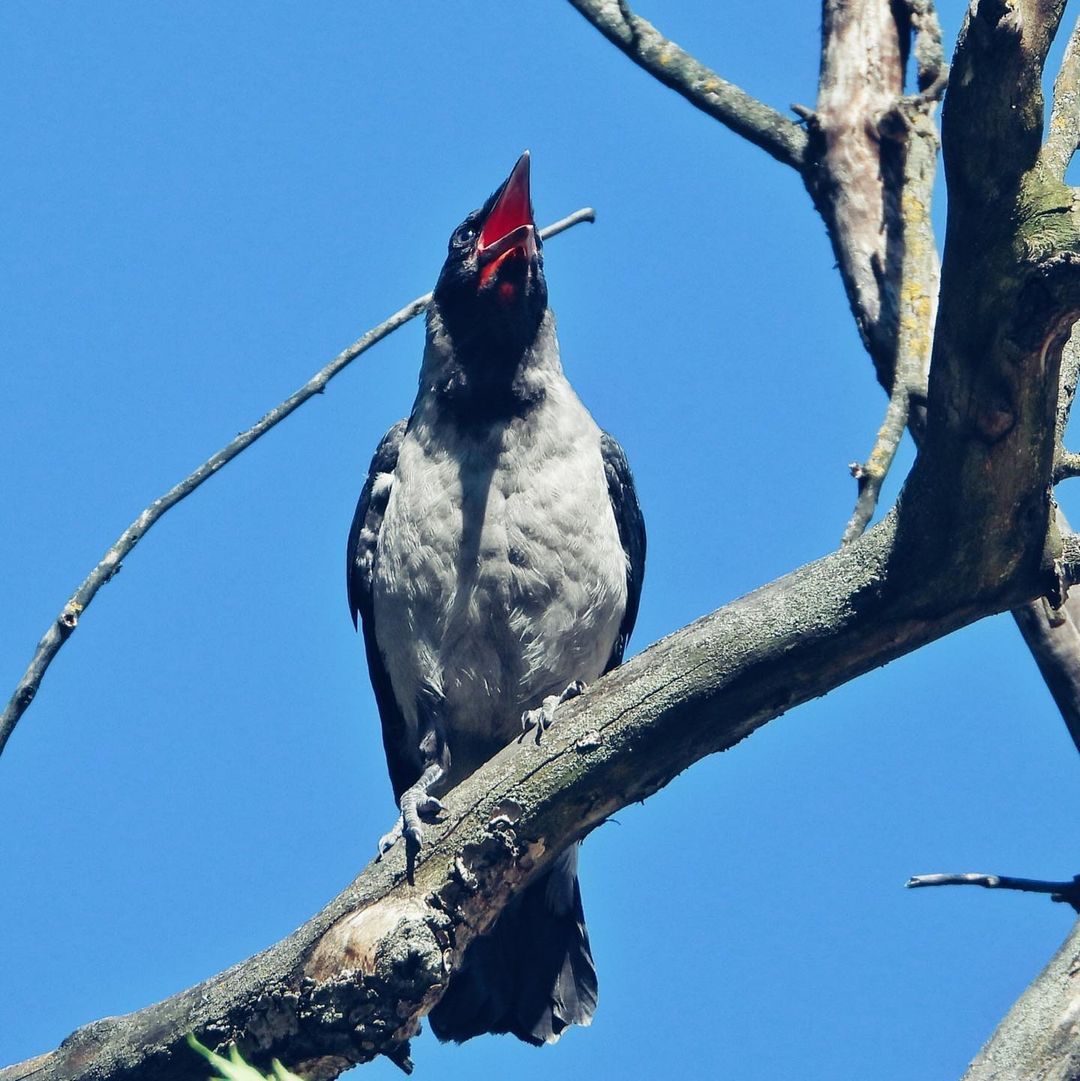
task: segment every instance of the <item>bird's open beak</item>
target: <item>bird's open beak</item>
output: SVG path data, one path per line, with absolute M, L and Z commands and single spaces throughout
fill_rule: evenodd
M 513 252 L 520 250 L 530 262 L 537 254 L 536 229 L 532 211 L 530 189 L 530 156 L 527 150 L 522 154 L 504 185 L 500 194 L 482 227 L 477 247 L 477 256 L 480 267 L 480 285 L 485 284 L 496 271 L 499 264 Z

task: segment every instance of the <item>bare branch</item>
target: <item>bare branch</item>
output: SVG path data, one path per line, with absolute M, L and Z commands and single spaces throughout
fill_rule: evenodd
M 872 517 L 877 504 L 882 484 L 890 468 L 908 423 L 910 392 L 905 380 L 898 375 L 874 447 L 865 463 L 852 465 L 852 473 L 858 481 L 859 491 L 855 509 L 845 529 L 841 544 L 849 544 L 861 536 Z
M 907 0 L 906 5 L 915 35 L 914 51 L 917 73 L 917 84 L 921 97 L 930 100 L 939 100 L 944 92 L 948 76 L 948 66 L 945 60 L 941 28 L 933 0 Z
M 6 745 L 19 720 L 34 698 L 50 664 L 77 626 L 82 615 L 97 593 L 121 569 L 121 563 L 147 532 L 165 513 L 192 493 L 207 480 L 312 397 L 323 392 L 327 384 L 354 360 L 384 338 L 423 312 L 431 300 L 431 292 L 417 298 L 363 335 L 314 375 L 299 389 L 152 503 L 128 526 L 66 603 L 59 615 L 42 637 L 28 666 L 0 717 L 0 754 Z M 595 212 L 590 208 L 584 208 L 542 229 L 541 236 L 548 239 L 579 223 L 595 221 Z
M 1038 162 L 1043 140 L 1044 105 L 1041 82 L 1046 57 L 1063 13 L 1066 0 L 977 0 L 970 8 L 959 37 L 949 93 L 945 101 L 942 121 L 945 140 L 945 166 L 950 195 L 950 223 L 958 212 L 983 214 L 995 202 L 1008 202 L 1024 177 Z
M 379 1053 L 397 1054 L 439 996 L 470 940 L 488 928 L 509 895 L 539 873 L 562 849 L 628 803 L 646 798 L 695 761 L 731 746 L 786 710 L 996 609 L 1002 600 L 960 605 L 955 594 L 928 589 L 918 569 L 897 558 L 898 524 L 894 513 L 857 542 L 722 608 L 651 647 L 563 706 L 541 745 L 528 738 L 513 743 L 443 799 L 449 816 L 427 832 L 411 886 L 406 880 L 402 845 L 365 872 L 311 922 L 263 954 L 171 999 L 128 1016 L 103 1020 L 78 1031 L 52 1053 L 0 1072 L 0 1080 L 69 1081 L 90 1075 L 98 1081 L 171 1081 L 198 1076 L 183 1037 L 191 1029 L 209 1046 L 235 1040 L 255 1066 L 275 1055 L 304 1075 L 330 1077 Z M 1023 588 L 1039 589 L 1034 577 Z
M 1080 970 L 1080 920 L 1050 962 L 1017 1001 L 963 1076 L 962 1081 L 1063 1081 L 1080 1076 L 1080 1043 L 1077 1039 L 1076 1020 L 1080 1002 L 1077 974 Z
M 972 873 L 940 873 L 914 876 L 905 883 L 907 888 L 914 888 L 956 885 L 971 885 L 991 889 L 998 889 L 1051 895 L 1053 901 L 1066 903 L 1080 912 L 1080 876 L 1066 882 L 1056 882 L 999 875 Z
M 918 441 L 925 421 L 924 406 L 937 301 L 939 269 L 930 211 L 938 144 L 933 112 L 947 76 L 938 21 L 932 3 L 915 0 L 904 8 L 844 1 L 826 3 L 817 126 L 825 147 L 821 170 L 810 190 L 829 228 L 853 312 L 880 381 L 891 396 L 870 457 L 852 470 L 860 485 L 856 506 L 844 532 L 843 544 L 858 537 L 872 518 L 883 483 L 907 425 Z M 903 98 L 904 56 L 909 33 L 914 31 L 919 94 Z
M 805 175 L 808 189 L 828 229 L 851 309 L 881 385 L 893 398 L 899 366 L 904 368 L 911 393 L 924 397 L 938 282 L 938 267 L 930 211 L 938 145 L 933 114 L 947 75 L 940 44 L 940 29 L 932 4 L 887 5 L 871 0 L 827 0 L 823 7 L 822 56 L 817 109 L 810 127 L 816 168 Z M 919 94 L 904 97 L 905 58 L 911 32 L 915 30 Z M 911 415 L 921 425 L 921 409 Z
M 1080 17 L 1078 17 L 1069 39 L 1060 70 L 1054 83 L 1053 102 L 1048 135 L 1042 151 L 1042 159 L 1045 166 L 1056 179 L 1064 180 L 1066 170 L 1080 143 Z
M 799 125 L 721 77 L 660 33 L 651 23 L 633 13 L 625 0 L 570 0 L 571 4 L 602 34 L 632 60 L 665 85 L 674 90 L 696 107 L 767 152 L 776 159 L 802 172 L 806 165 L 807 134 Z

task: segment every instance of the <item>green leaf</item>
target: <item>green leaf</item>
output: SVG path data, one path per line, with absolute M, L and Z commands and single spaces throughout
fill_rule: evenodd
M 272 1075 L 265 1076 L 244 1061 L 235 1044 L 230 1044 L 228 1059 L 207 1048 L 199 1042 L 192 1032 L 187 1035 L 187 1042 L 190 1047 L 205 1058 L 219 1072 L 219 1076 L 210 1077 L 210 1081 L 304 1081 L 299 1076 L 285 1068 L 276 1057 L 272 1062 Z

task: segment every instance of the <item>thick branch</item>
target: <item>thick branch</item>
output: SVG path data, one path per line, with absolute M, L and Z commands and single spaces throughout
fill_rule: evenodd
M 1076 1020 L 1080 1005 L 1080 986 L 1076 977 L 1080 970 L 1080 922 L 1078 922 L 1055 956 L 1016 1002 L 963 1076 L 963 1081 L 1070 1081 L 1080 1075 L 1080 1042 L 1077 1038 Z
M 665 37 L 649 22 L 633 13 L 624 0 L 570 0 L 571 4 L 610 41 L 632 60 L 662 83 L 680 94 L 693 105 L 761 148 L 780 161 L 802 171 L 808 143 L 806 132 L 797 124 L 724 79 Z
M 326 1078 L 381 1052 L 396 1055 L 446 985 L 444 961 L 453 966 L 470 940 L 490 924 L 509 893 L 543 868 L 566 845 L 627 804 L 647 797 L 704 755 L 727 748 L 784 711 L 993 610 L 956 604 L 956 597 L 928 596 L 918 581 L 894 570 L 895 518 L 889 518 L 860 541 L 751 594 L 661 641 L 560 709 L 556 724 L 538 747 L 532 739 L 513 744 L 446 798 L 449 815 L 443 826 L 431 828 L 411 887 L 405 879 L 401 848 L 367 870 L 312 921 L 272 949 L 185 993 L 127 1017 L 109 1019 L 80 1030 L 53 1053 L 0 1072 L 0 1081 L 57 1081 L 92 1076 L 97 1081 L 195 1078 L 201 1069 L 182 1041 L 191 1029 L 208 1045 L 237 1039 L 246 1057 L 260 1065 L 274 1054 L 295 1070 Z
M 907 426 L 918 441 L 925 421 L 925 401 L 938 291 L 939 267 L 930 213 L 938 144 L 934 113 L 947 77 L 937 16 L 929 0 L 889 6 L 870 0 L 827 0 L 824 7 L 822 60 L 818 104 L 811 128 L 821 145 L 820 167 L 808 177 L 808 187 L 828 228 L 854 317 L 880 382 L 890 395 L 885 417 L 869 457 L 854 470 L 860 491 L 842 540 L 848 544 L 862 533 L 875 511 L 880 490 Z M 918 94 L 902 97 L 910 35 L 914 34 Z
M 1041 150 L 1044 118 L 1041 82 L 1045 60 L 1064 10 L 1064 0 L 978 0 L 969 12 L 959 37 L 948 97 L 943 110 L 944 158 L 950 197 L 950 226 L 957 213 L 984 214 L 992 204 L 1013 199 L 1022 180 L 1035 166 Z M 1009 228 L 1009 223 L 983 219 L 985 227 Z
M 828 229 L 854 317 L 883 388 L 892 396 L 900 367 L 914 394 L 924 394 L 937 292 L 937 257 L 929 215 L 938 141 L 933 116 L 947 73 L 940 49 L 940 30 L 932 4 L 888 5 L 872 0 L 826 0 L 823 9 L 822 56 L 817 107 L 810 124 L 816 168 L 805 173 L 808 190 Z M 912 31 L 915 35 L 919 94 L 904 98 L 905 68 Z
M 1080 235 L 1075 217 L 1059 213 L 1064 191 L 1048 189 L 1039 159 L 1042 131 L 1041 71 L 1062 3 L 1001 4 L 1000 0 L 982 0 L 972 10 L 960 38 L 943 115 L 943 141 L 950 194 L 940 305 L 931 371 L 927 431 L 913 475 L 909 521 L 925 520 L 924 513 L 946 516 L 938 525 L 962 540 L 959 561 L 940 582 L 942 588 L 957 589 L 956 575 L 973 575 L 989 586 L 996 576 L 1008 579 L 1016 568 L 994 562 L 1004 553 L 999 537 L 1024 528 L 1023 519 L 1031 513 L 1049 522 L 1050 493 L 1031 489 L 1030 477 L 1051 477 L 1061 352 L 1080 307 L 1080 277 L 1071 254 Z M 955 506 L 917 507 L 922 492 L 948 490 L 984 493 L 961 510 Z M 1019 484 L 1010 501 L 1001 487 Z
M 327 384 L 361 354 L 425 310 L 432 297 L 430 292 L 414 300 L 362 336 L 313 376 L 299 389 L 147 507 L 124 531 L 69 599 L 59 615 L 46 631 L 0 718 L 0 754 L 6 745 L 19 720 L 33 700 L 50 664 L 77 626 L 80 618 L 99 590 L 120 570 L 122 561 L 156 522 L 169 510 L 193 492 L 212 476 L 312 397 L 323 392 Z M 548 239 L 579 223 L 595 221 L 595 212 L 590 208 L 584 208 L 542 230 L 541 236 Z

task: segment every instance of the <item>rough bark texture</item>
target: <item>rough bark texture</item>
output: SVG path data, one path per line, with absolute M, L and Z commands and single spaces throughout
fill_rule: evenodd
M 106 1019 L 79 1030 L 52 1054 L 0 1071 L 0 1081 L 69 1079 L 169 1081 L 202 1076 L 203 1066 L 182 1041 L 188 1030 L 213 1047 L 235 1039 L 253 1063 L 264 1064 L 275 1055 L 306 1077 L 328 1078 L 381 1052 L 402 1061 L 405 1042 L 444 989 L 448 973 L 472 938 L 488 927 L 509 895 L 564 848 L 621 807 L 649 796 L 702 756 L 727 748 L 784 711 L 996 609 L 944 603 L 937 608 L 892 565 L 896 524 L 892 517 L 856 543 L 731 604 L 653 646 L 559 711 L 558 721 L 539 746 L 530 737 L 513 744 L 447 797 L 448 819 L 431 830 L 410 884 L 399 844 L 382 863 L 374 863 L 318 916 L 273 948 L 178 996 L 127 1017 Z M 1019 586 L 1029 594 L 1042 588 L 1038 576 Z M 1002 594 L 1002 606 L 1017 598 Z
M 1073 1081 L 1080 1076 L 1080 923 L 1078 923 L 1050 962 L 1010 1010 L 992 1038 L 980 1052 L 964 1075 L 962 1081 L 1023 1081 L 1027 1079 L 1042 1081 Z
M 886 391 L 891 391 L 897 333 L 903 219 L 899 204 L 903 143 L 891 144 L 882 127 L 903 94 L 907 44 L 907 26 L 900 26 L 890 6 L 873 0 L 826 0 L 823 6 L 823 48 L 819 95 L 812 126 L 821 166 L 809 179 L 817 207 L 826 217 L 856 322 Z

